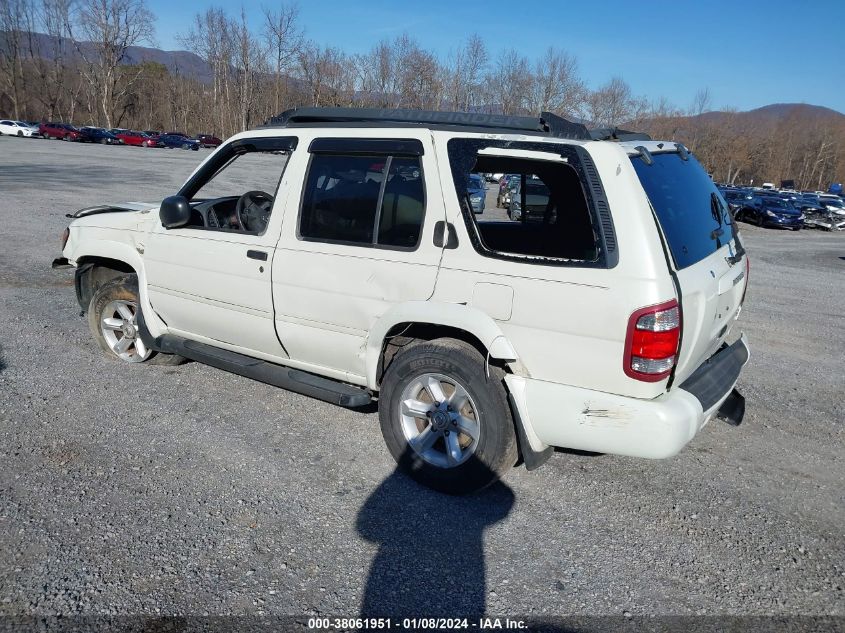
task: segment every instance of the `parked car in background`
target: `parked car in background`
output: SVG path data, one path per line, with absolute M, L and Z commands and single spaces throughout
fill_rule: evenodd
M 804 216 L 802 212 L 789 202 L 773 195 L 760 196 L 756 195 L 736 213 L 737 220 L 754 223 L 761 227 L 770 226 L 799 230 L 804 226 Z
M 833 213 L 837 215 L 845 215 L 845 204 L 840 197 L 832 194 L 823 194 L 818 196 L 818 201 L 819 205 L 826 208 Z
M 486 188 L 485 182 L 480 175 L 470 174 L 467 181 L 467 191 L 472 209 L 474 213 L 479 214 L 483 213 L 485 208 Z
M 734 214 L 752 199 L 753 195 L 750 190 L 731 188 L 719 189 L 728 204 L 731 211 Z
M 519 175 L 507 174 L 499 180 L 499 192 L 497 196 L 497 208 L 508 208 L 511 198 L 512 190 L 516 185 L 519 180 Z
M 120 142 L 116 136 L 103 128 L 86 126 L 79 129 L 79 140 L 83 142 L 87 142 L 103 144 L 119 144 Z
M 516 180 L 515 186 L 512 190 L 510 202 L 508 208 L 508 216 L 513 220 L 526 221 L 554 222 L 556 218 L 554 216 L 555 211 L 550 209 L 549 204 L 551 193 L 548 187 L 536 176 L 531 175 Z M 546 218 L 546 213 L 552 213 L 552 217 Z
M 158 136 L 159 146 L 167 148 L 178 148 L 197 151 L 201 145 L 195 140 L 189 139 L 183 135 L 171 134 L 169 133 Z
M 23 137 L 31 137 L 38 134 L 38 130 L 33 128 L 25 122 L 8 119 L 0 120 L 0 135 L 5 135 Z
M 201 147 L 215 148 L 222 144 L 222 140 L 215 136 L 207 134 L 197 134 L 196 139 L 199 143 Z
M 80 133 L 78 129 L 69 124 L 53 122 L 43 123 L 39 125 L 39 134 L 43 137 L 49 139 L 59 139 L 67 141 L 75 141 L 79 139 Z
M 157 136 L 153 136 L 144 132 L 126 130 L 115 135 L 121 142 L 127 145 L 145 147 L 159 147 L 160 145 Z

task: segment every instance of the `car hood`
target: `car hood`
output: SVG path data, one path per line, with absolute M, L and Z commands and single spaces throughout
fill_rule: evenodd
M 108 204 L 85 208 L 67 216 L 73 219 L 70 227 L 91 227 L 110 228 L 124 230 L 146 230 L 158 220 L 158 212 L 159 204 L 136 202 L 129 202 L 112 205 Z
M 132 212 L 148 212 L 153 209 L 158 207 L 159 205 L 155 203 L 133 202 L 122 202 L 124 203 L 106 204 L 83 208 L 71 214 L 67 214 L 66 217 L 75 219 L 89 216 L 109 213 Z

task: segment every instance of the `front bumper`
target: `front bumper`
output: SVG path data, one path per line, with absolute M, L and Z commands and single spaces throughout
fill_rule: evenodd
M 747 363 L 750 354 L 744 335 L 734 345 L 721 349 L 683 384 L 652 400 L 643 400 L 507 374 L 506 380 L 519 413 L 526 438 L 532 449 L 539 452 L 547 446 L 656 459 L 675 456 L 717 412 L 732 393 L 742 367 Z
M 788 228 L 803 227 L 805 220 L 791 217 L 773 217 L 766 215 L 764 218 L 764 226 L 779 227 Z

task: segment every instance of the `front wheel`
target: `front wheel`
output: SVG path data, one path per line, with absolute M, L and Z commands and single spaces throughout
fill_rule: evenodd
M 514 426 L 504 384 L 504 374 L 498 367 L 490 367 L 489 378 L 486 372 L 484 357 L 473 347 L 461 341 L 442 338 L 412 344 L 397 355 L 389 365 L 382 384 L 379 405 L 380 426 L 387 446 L 400 468 L 420 483 L 448 494 L 463 494 L 479 490 L 499 479 L 516 463 L 518 455 Z
M 148 348 L 140 337 L 138 320 L 139 308 L 137 276 L 133 275 L 124 275 L 104 283 L 94 294 L 89 305 L 88 314 L 88 323 L 90 331 L 100 347 L 109 357 L 132 363 L 148 362 L 161 365 L 178 365 L 186 360 L 180 356 L 158 353 Z

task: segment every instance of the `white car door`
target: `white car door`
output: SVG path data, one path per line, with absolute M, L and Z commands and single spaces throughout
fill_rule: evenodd
M 217 152 L 179 192 L 191 201 L 192 218 L 187 226 L 167 230 L 159 223 L 149 234 L 144 250 L 148 294 L 152 308 L 163 320 L 171 333 L 271 359 L 288 356 L 275 334 L 271 290 L 271 266 L 281 227 L 287 188 L 280 184 L 295 139 L 284 137 L 234 141 Z M 240 199 L 243 203 L 240 220 L 236 208 Z M 245 201 L 244 194 L 251 194 Z
M 292 193 L 273 267 L 273 293 L 278 333 L 292 359 L 317 367 L 329 369 L 353 383 L 365 383 L 365 342 L 371 327 L 391 306 L 406 301 L 427 299 L 433 294 L 442 248 L 434 243 L 435 224 L 446 219 L 429 132 L 400 130 L 389 138 L 355 138 L 355 130 L 332 130 L 332 138 L 300 138 L 300 144 L 309 143 L 307 152 L 298 152 L 289 169 L 292 182 L 304 183 L 301 192 Z

